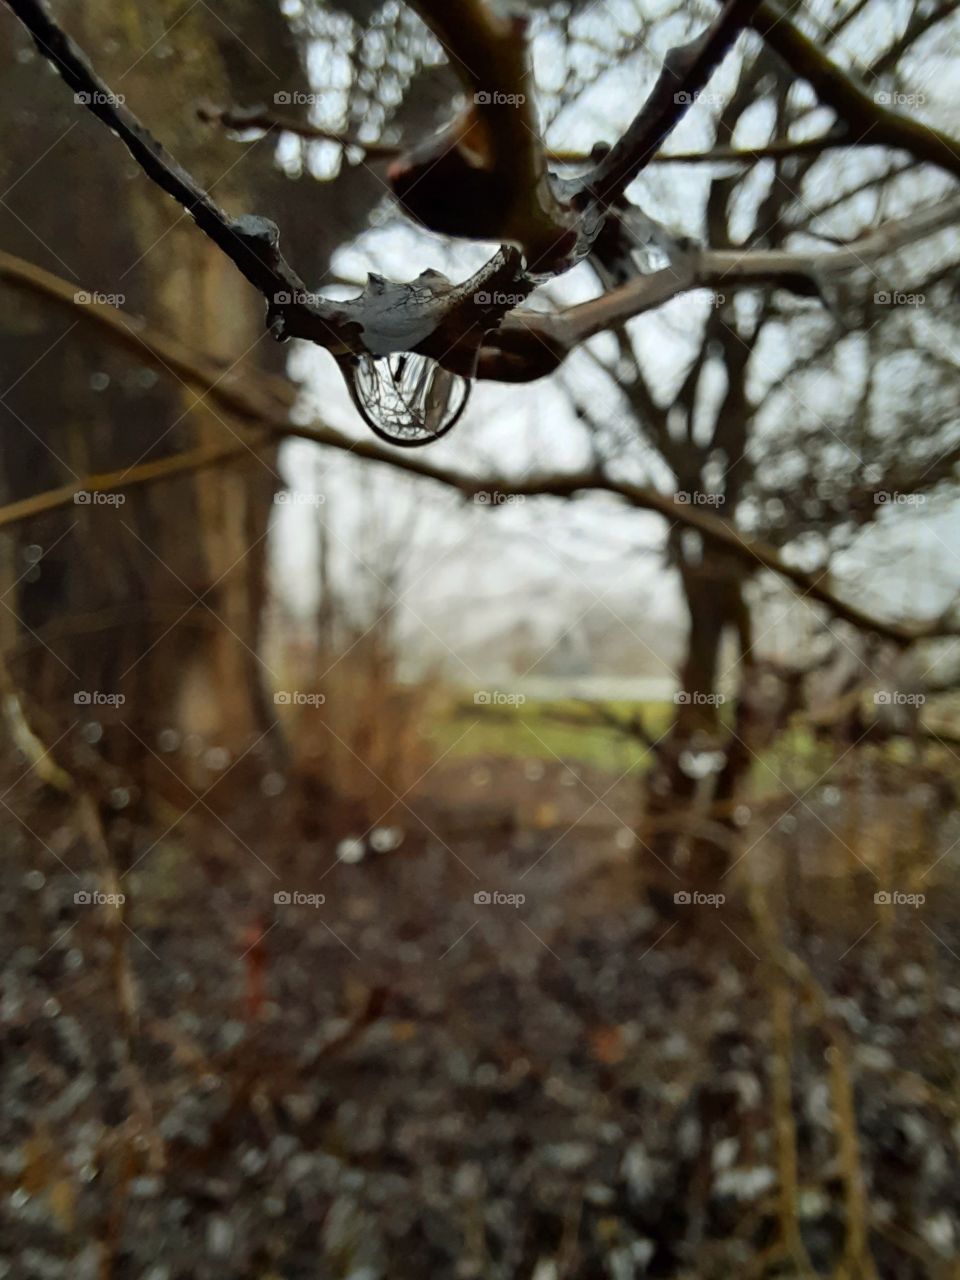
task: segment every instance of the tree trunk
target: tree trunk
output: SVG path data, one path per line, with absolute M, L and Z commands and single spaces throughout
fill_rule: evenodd
M 731 797 L 735 779 L 726 769 L 726 753 L 732 740 L 722 725 L 718 684 L 723 643 L 728 634 L 736 636 L 741 654 L 749 650 L 749 610 L 744 598 L 742 568 L 709 551 L 698 563 L 681 562 L 680 568 L 689 627 L 673 724 L 655 750 L 655 761 L 646 778 L 646 816 L 650 837 L 646 844 L 667 874 L 659 879 L 672 893 L 692 889 L 713 893 L 729 863 L 729 846 L 705 833 L 706 823 L 715 821 L 709 810 Z

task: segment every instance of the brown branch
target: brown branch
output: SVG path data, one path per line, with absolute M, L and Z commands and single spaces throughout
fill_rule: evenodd
M 468 498 L 491 491 L 513 496 L 570 498 L 589 492 L 610 493 L 637 509 L 656 512 L 668 521 L 696 531 L 752 568 L 765 568 L 794 585 L 803 595 L 859 629 L 879 635 L 904 647 L 936 636 L 960 636 L 960 628 L 943 617 L 919 624 L 879 618 L 831 591 L 827 570 L 811 573 L 785 560 L 775 548 L 741 533 L 723 519 L 653 489 L 617 480 L 595 470 L 544 474 L 517 481 L 508 477 L 463 475 L 409 454 L 400 454 L 368 439 L 357 440 L 325 425 L 303 426 L 289 421 L 296 391 L 281 379 L 262 376 L 254 384 L 248 379 L 225 375 L 212 360 L 186 356 L 177 343 L 140 325 L 135 331 L 136 353 L 160 371 L 173 372 L 229 413 L 259 427 L 268 437 L 297 437 L 436 482 Z M 73 286 L 8 255 L 0 255 L 0 277 L 15 287 L 45 296 L 96 326 L 112 340 L 131 350 L 131 332 L 112 308 L 75 303 Z M 36 513 L 70 505 L 77 488 L 100 486 L 117 490 L 127 483 L 113 472 L 18 503 L 18 509 L 6 520 L 0 508 L 0 525 L 25 520 Z M 137 484 L 173 475 L 216 461 L 194 451 L 143 466 L 155 469 L 144 477 L 140 468 L 129 471 Z
M 484 342 L 477 354 L 471 342 L 455 343 L 442 356 L 446 368 L 487 379 L 514 382 L 531 381 L 553 372 L 575 348 L 600 332 L 613 329 L 691 289 L 706 287 L 725 289 L 764 286 L 787 288 L 806 296 L 817 296 L 826 282 L 960 221 L 960 198 L 953 198 L 879 227 L 851 244 L 817 252 L 766 250 L 712 250 L 691 245 L 670 267 L 635 279 L 597 299 L 552 314 L 523 309 L 514 310 L 497 328 L 484 332 L 479 305 L 467 293 L 478 277 L 458 288 L 458 316 L 474 314 L 475 340 Z M 0 278 L 73 306 L 75 290 L 56 276 L 0 252 Z M 90 303 L 85 311 L 111 329 L 123 344 L 135 350 L 141 339 L 123 312 L 103 304 Z M 162 338 L 164 352 L 171 367 L 182 375 L 194 362 L 194 357 L 168 338 Z M 493 299 L 498 277 L 490 263 L 484 270 L 487 289 L 479 296 Z M 287 404 L 290 395 L 281 379 L 272 383 L 274 395 Z M 259 419 L 265 408 L 259 403 L 244 408 L 243 416 Z M 504 259 L 497 269 L 508 279 L 512 265 Z M 441 317 L 433 336 L 448 332 Z M 207 372 L 215 378 L 221 372 L 215 367 Z
M 606 208 L 616 201 L 658 151 L 666 138 L 681 120 L 745 26 L 752 20 L 760 0 L 727 0 L 715 22 L 689 44 L 671 49 L 666 55 L 659 75 L 645 103 L 623 136 L 600 161 L 588 176 L 579 197 L 582 204 Z
M 220 107 L 203 103 L 197 110 L 198 117 L 205 122 L 236 132 L 258 130 L 264 133 L 287 133 L 311 141 L 329 141 L 344 149 L 362 152 L 370 160 L 396 159 L 404 154 L 405 148 L 399 143 L 367 142 L 351 135 L 337 133 L 305 121 L 270 110 L 263 106 L 240 106 Z M 673 164 L 695 165 L 717 163 L 734 163 L 751 164 L 766 159 L 777 159 L 812 154 L 851 145 L 844 128 L 837 127 L 822 136 L 802 139 L 782 138 L 756 148 L 721 146 L 709 150 L 668 153 L 658 152 L 649 163 L 658 165 Z M 593 154 L 566 150 L 546 150 L 547 162 L 570 166 L 580 166 L 595 163 Z
M 440 358 L 453 348 L 462 365 L 472 367 L 483 330 L 495 325 L 524 292 L 517 252 L 504 249 L 471 279 L 455 287 L 437 272 L 425 272 L 413 284 L 392 284 L 374 277 L 361 297 L 336 304 L 309 291 L 280 253 L 278 227 L 267 219 L 249 215 L 231 219 L 161 145 L 93 69 L 85 54 L 51 17 L 43 0 L 6 0 L 31 34 L 40 52 L 74 91 L 78 102 L 117 134 L 145 175 L 187 211 L 199 227 L 235 265 L 267 301 L 267 325 L 278 339 L 300 337 L 326 348 L 338 358 L 414 351 Z
M 809 82 L 822 102 L 833 109 L 847 129 L 853 144 L 884 145 L 904 151 L 960 177 L 960 141 L 934 127 L 904 116 L 884 105 L 850 74 L 839 69 L 824 51 L 793 24 L 779 0 L 765 0 L 751 18 L 752 27 L 785 61 L 793 73 Z
M 366 142 L 349 135 L 337 133 L 297 118 L 271 111 L 263 106 L 242 106 L 220 107 L 203 102 L 197 109 L 197 117 L 206 123 L 219 125 L 228 130 L 239 132 L 258 130 L 265 134 L 276 133 L 288 133 L 307 140 L 332 142 L 344 149 L 361 151 L 370 160 L 393 159 L 402 153 L 398 145 L 379 142 Z
M 257 446 L 239 441 L 219 448 L 205 447 L 171 454 L 160 459 L 85 477 L 72 484 L 66 485 L 0 506 L 0 527 L 10 527 L 72 504 L 90 505 L 87 495 L 99 493 L 117 493 L 124 490 L 143 487 L 184 474 L 208 469 L 244 455 L 255 456 Z M 262 442 L 264 446 L 273 440 Z
M 479 239 L 495 239 L 520 245 L 532 270 L 555 273 L 570 267 L 577 242 L 576 215 L 558 198 L 551 184 L 534 101 L 535 93 L 529 58 L 527 18 L 498 14 L 486 0 L 410 0 L 441 45 L 467 92 L 469 106 L 439 135 L 414 148 L 388 171 L 395 194 L 410 214 L 437 232 Z
M 762 286 L 787 289 L 804 296 L 816 296 L 845 273 L 866 267 L 870 262 L 960 222 L 960 197 L 956 197 L 878 227 L 857 241 L 827 250 L 812 252 L 769 250 L 713 250 L 692 245 L 667 268 L 635 279 L 595 299 L 552 314 L 520 309 L 509 315 L 499 329 L 487 335 L 476 372 L 482 377 L 508 381 L 528 381 L 552 372 L 576 347 L 600 333 L 611 330 L 689 290 L 707 287 L 723 290 Z

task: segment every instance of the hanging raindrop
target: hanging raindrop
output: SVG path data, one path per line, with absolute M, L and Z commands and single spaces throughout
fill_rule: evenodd
M 396 353 L 379 359 L 366 354 L 353 360 L 346 371 L 348 385 L 358 411 L 376 435 L 392 444 L 403 447 L 417 447 L 433 442 L 447 433 L 458 421 L 466 406 L 472 385 L 469 379 L 444 369 L 430 357 L 408 353 Z

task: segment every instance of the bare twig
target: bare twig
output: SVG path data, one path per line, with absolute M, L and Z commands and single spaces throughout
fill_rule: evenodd
M 644 105 L 623 136 L 589 174 L 579 198 L 582 203 L 606 208 L 620 197 L 638 174 L 653 158 L 670 132 L 675 128 L 758 7 L 759 0 L 728 0 L 714 23 L 693 41 L 668 51 L 657 80 Z
M 837 67 L 823 50 L 793 24 L 780 0 L 765 0 L 751 17 L 752 27 L 785 61 L 793 73 L 809 82 L 822 102 L 834 109 L 848 132 L 852 144 L 883 145 L 903 150 L 960 177 L 960 141 L 934 127 L 891 110 L 884 102 L 882 92 L 871 93 L 850 74 Z
M 400 454 L 368 439 L 358 440 L 325 425 L 297 425 L 289 416 L 296 392 L 281 379 L 264 377 L 256 380 L 223 377 L 214 362 L 202 357 L 191 361 L 177 344 L 140 326 L 136 331 L 137 353 L 160 371 L 174 369 L 182 379 L 234 415 L 255 425 L 272 437 L 298 437 L 444 485 L 467 498 L 494 491 L 510 495 L 570 498 L 581 493 L 602 492 L 618 496 L 632 508 L 657 512 L 671 524 L 695 530 L 752 568 L 765 568 L 791 583 L 807 598 L 860 629 L 880 635 L 903 647 L 931 637 L 960 635 L 960 628 L 945 617 L 921 624 L 883 619 L 836 595 L 830 587 L 827 567 L 811 573 L 785 560 L 776 549 L 739 532 L 730 523 L 692 505 L 677 502 L 673 496 L 615 478 L 597 470 L 543 474 L 516 481 L 508 477 L 464 475 L 408 454 Z M 132 339 L 113 308 L 75 303 L 73 287 L 31 265 L 18 271 L 17 260 L 5 255 L 0 256 L 0 278 L 66 306 L 129 349 Z M 44 510 L 73 503 L 74 485 L 39 501 Z M 162 461 L 174 473 L 197 465 L 196 455 L 185 466 L 168 459 Z M 174 356 L 175 365 L 164 358 L 164 352 Z M 17 518 L 27 518 L 21 507 Z
M 42 0 L 7 0 L 8 5 L 30 31 L 38 48 L 75 92 L 77 101 L 116 133 L 145 174 L 188 212 L 200 228 L 234 264 L 267 301 L 267 324 L 278 339 L 299 337 L 323 346 L 340 359 L 358 355 L 414 351 L 439 357 L 466 345 L 462 361 L 471 367 L 484 329 L 492 326 L 526 294 L 517 251 L 502 250 L 470 280 L 456 287 L 436 272 L 426 272 L 412 284 L 392 284 L 374 277 L 361 297 L 336 304 L 308 290 L 280 253 L 278 227 L 267 219 L 249 215 L 231 219 L 161 145 L 94 70 L 83 52 L 53 19 Z
M 309 141 L 325 141 L 335 143 L 345 150 L 362 152 L 368 160 L 393 160 L 404 154 L 405 149 L 400 143 L 367 142 L 355 136 L 334 132 L 306 121 L 271 110 L 261 105 L 220 107 L 204 103 L 197 110 L 198 117 L 205 122 L 238 132 L 257 130 L 267 133 L 288 133 Z M 794 156 L 814 154 L 851 145 L 843 127 L 837 127 L 820 136 L 800 139 L 782 138 L 756 148 L 720 146 L 704 151 L 658 152 L 649 163 L 659 165 L 674 164 L 695 165 L 721 163 L 751 164 L 766 159 L 780 159 Z M 551 163 L 570 166 L 592 165 L 596 160 L 591 153 L 563 150 L 546 150 L 546 159 Z

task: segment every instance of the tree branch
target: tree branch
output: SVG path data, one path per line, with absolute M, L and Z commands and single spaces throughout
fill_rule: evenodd
M 960 141 L 935 128 L 891 110 L 863 87 L 852 75 L 839 69 L 827 54 L 793 24 L 779 0 L 764 0 L 751 19 L 752 27 L 785 61 L 793 73 L 809 82 L 822 102 L 832 108 L 850 133 L 852 143 L 880 144 L 905 151 L 960 177 Z
M 221 107 L 206 103 L 197 107 L 198 119 L 234 132 L 258 130 L 264 133 L 288 133 L 308 141 L 325 141 L 334 143 L 346 150 L 363 152 L 368 160 L 393 160 L 403 155 L 406 149 L 400 143 L 366 142 L 354 136 L 334 132 L 300 119 L 270 110 L 262 105 Z M 783 138 L 756 148 L 721 146 L 709 150 L 667 153 L 660 151 L 649 162 L 656 165 L 675 164 L 696 165 L 718 163 L 752 164 L 765 159 L 776 159 L 812 154 L 851 145 L 845 129 L 838 126 L 821 136 L 801 139 Z M 548 162 L 561 165 L 580 166 L 594 163 L 594 154 L 562 150 L 546 150 L 545 155 Z
M 186 355 L 181 345 L 142 326 L 134 330 L 117 319 L 116 309 L 75 303 L 73 286 L 31 265 L 0 254 L 0 277 L 11 285 L 46 297 L 85 319 L 114 341 L 151 363 L 159 371 L 175 371 L 188 385 L 272 438 L 300 438 L 440 484 L 468 498 L 491 491 L 513 496 L 571 498 L 582 493 L 597 492 L 615 495 L 631 507 L 657 513 L 669 522 L 690 528 L 752 568 L 765 568 L 792 584 L 804 596 L 824 606 L 835 616 L 904 647 L 929 638 L 960 635 L 960 627 L 942 618 L 923 624 L 882 619 L 837 596 L 829 587 L 827 570 L 811 573 L 786 561 L 775 548 L 740 533 L 726 521 L 650 488 L 615 479 L 595 470 L 543 474 L 520 480 L 497 476 L 471 477 L 405 453 L 395 452 L 370 439 L 357 440 L 325 425 L 305 426 L 292 423 L 289 416 L 297 394 L 283 379 L 263 375 L 252 384 L 249 379 L 225 375 L 213 360 Z M 0 526 L 23 522 L 36 514 L 72 504 L 77 488 L 118 490 L 130 483 L 143 484 L 221 461 L 241 452 L 242 444 L 228 446 L 218 460 L 211 451 L 196 450 L 145 464 L 126 473 L 110 472 L 0 509 Z
M 336 304 L 310 292 L 280 253 L 278 227 L 268 219 L 247 215 L 232 219 L 164 149 L 93 69 L 80 47 L 55 23 L 42 0 L 7 0 L 8 5 L 30 32 L 38 48 L 75 92 L 77 101 L 116 133 L 145 174 L 189 213 L 199 227 L 237 267 L 267 301 L 267 324 L 278 339 L 301 337 L 328 349 L 338 358 L 414 351 L 440 358 L 453 351 L 461 366 L 472 366 L 483 330 L 495 325 L 534 285 L 523 286 L 518 252 L 505 248 L 469 281 L 455 287 L 437 272 L 425 272 L 413 284 L 392 284 L 374 277 L 361 297 Z
M 960 197 L 953 197 L 902 219 L 882 225 L 852 244 L 817 252 L 750 249 L 714 250 L 690 244 L 670 266 L 646 276 L 640 276 L 594 300 L 551 314 L 519 309 L 508 316 L 498 330 L 487 335 L 478 366 L 478 376 L 513 381 L 525 381 L 551 372 L 580 344 L 602 332 L 615 328 L 689 290 L 706 287 L 720 290 L 762 286 L 785 288 L 804 296 L 818 296 L 826 286 L 845 273 L 866 267 L 868 263 L 960 222 Z
M 760 0 L 727 0 L 715 22 L 688 44 L 671 49 L 666 55 L 658 78 L 645 103 L 621 139 L 599 162 L 586 179 L 578 198 L 581 203 L 606 208 L 619 199 L 639 173 L 653 158 L 669 134 L 684 116 L 745 25 L 751 21 Z

